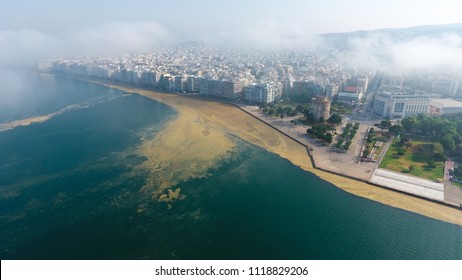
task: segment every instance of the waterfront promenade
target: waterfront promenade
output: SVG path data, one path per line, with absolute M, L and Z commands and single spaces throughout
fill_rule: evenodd
M 371 162 L 361 162 L 360 157 L 361 149 L 364 143 L 367 130 L 369 126 L 365 125 L 361 125 L 353 140 L 350 148 L 347 153 L 339 153 L 331 151 L 330 147 L 326 146 L 321 142 L 315 139 L 309 137 L 306 131 L 309 127 L 299 123 L 295 124 L 293 121 L 296 117 L 285 117 L 282 119 L 279 117 L 272 117 L 264 114 L 257 106 L 239 105 L 240 108 L 250 114 L 299 142 L 307 147 L 310 155 L 314 162 L 316 168 L 329 172 L 367 182 L 371 179 L 374 171 L 377 167 L 377 163 Z M 338 135 L 342 134 L 343 125 L 336 130 Z

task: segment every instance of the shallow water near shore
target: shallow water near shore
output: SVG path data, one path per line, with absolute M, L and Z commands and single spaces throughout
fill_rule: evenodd
M 391 207 L 347 193 L 285 159 L 251 143 L 252 136 L 243 128 L 241 139 L 224 130 L 225 139 L 218 132 L 219 127 L 206 119 L 215 117 L 219 123 L 219 113 L 198 117 L 191 126 L 190 150 L 178 148 L 175 155 L 167 148 L 165 154 L 159 153 L 162 141 L 174 145 L 180 133 L 181 114 L 170 107 L 138 95 L 127 95 L 122 92 L 85 82 L 47 76 L 45 82 L 39 74 L 36 79 L 52 85 L 57 91 L 76 87 L 88 97 L 62 104 L 42 114 L 48 114 L 67 106 L 101 97 L 98 102 L 63 112 L 45 121 L 0 132 L 0 258 L 6 259 L 462 259 L 462 227 Z M 208 135 L 213 143 L 221 143 L 207 155 L 207 149 L 194 141 L 194 135 Z M 188 163 L 189 172 L 179 173 L 176 167 L 199 158 L 206 159 L 199 167 Z M 243 126 L 254 132 L 258 127 L 251 123 Z M 278 138 L 266 140 L 278 144 Z M 191 108 L 190 115 L 198 108 Z

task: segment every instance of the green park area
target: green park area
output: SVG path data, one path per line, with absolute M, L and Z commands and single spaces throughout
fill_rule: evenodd
M 385 146 L 385 142 L 389 141 L 388 140 L 388 134 L 384 133 L 383 132 L 373 128 L 370 128 L 367 135 L 367 139 L 363 153 L 363 158 L 367 158 L 370 153 L 373 153 L 376 157 L 380 155 Z
M 444 154 L 444 150 L 441 144 L 437 142 L 431 142 L 420 139 L 413 139 L 405 141 L 401 139 L 395 138 L 389 148 L 380 164 L 380 168 L 383 168 L 403 173 L 407 173 L 416 176 L 433 180 L 438 180 L 443 178 L 444 170 L 444 162 L 445 158 Z

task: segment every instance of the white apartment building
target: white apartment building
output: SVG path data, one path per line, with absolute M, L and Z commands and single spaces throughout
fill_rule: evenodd
M 281 96 L 281 92 L 280 85 L 275 83 L 271 84 L 253 84 L 245 87 L 245 97 L 247 102 L 254 103 L 267 104 L 275 101 Z
M 374 102 L 373 111 L 374 114 L 384 117 L 395 118 L 403 118 L 410 115 L 415 115 L 423 113 L 428 114 L 431 99 L 431 95 L 428 93 L 399 86 L 392 86 L 390 87 L 382 87 L 377 91 Z

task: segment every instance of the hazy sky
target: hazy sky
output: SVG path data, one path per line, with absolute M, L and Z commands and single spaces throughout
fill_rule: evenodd
M 107 0 L 48 0 L 44 1 L 30 0 L 0 0 L 0 65 L 18 64 L 43 57 L 77 55 L 110 55 L 152 48 L 164 42 L 175 42 L 181 40 L 199 40 L 207 42 L 220 43 L 228 46 L 277 47 L 308 46 L 312 43 L 314 34 L 333 32 L 339 32 L 462 22 L 459 0 L 385 0 L 381 1 L 361 0 L 286 0 L 282 1 L 266 0 L 197 0 L 191 1 L 175 0 L 171 1 L 159 0 L 127 0 L 123 1 Z
M 299 25 L 310 33 L 340 32 L 364 29 L 371 29 L 460 22 L 462 19 L 459 0 L 386 0 L 382 1 L 360 0 L 279 0 L 196 0 L 192 1 L 178 0 L 173 1 L 157 0 L 128 0 L 124 1 L 106 0 L 74 0 L 68 1 L 49 0 L 45 1 L 27 0 L 0 0 L 0 30 L 32 29 L 47 33 L 59 32 L 112 22 L 152 21 L 164 26 L 179 34 L 193 37 L 203 32 L 199 29 L 214 31 L 250 25 L 257 22 L 274 21 Z

